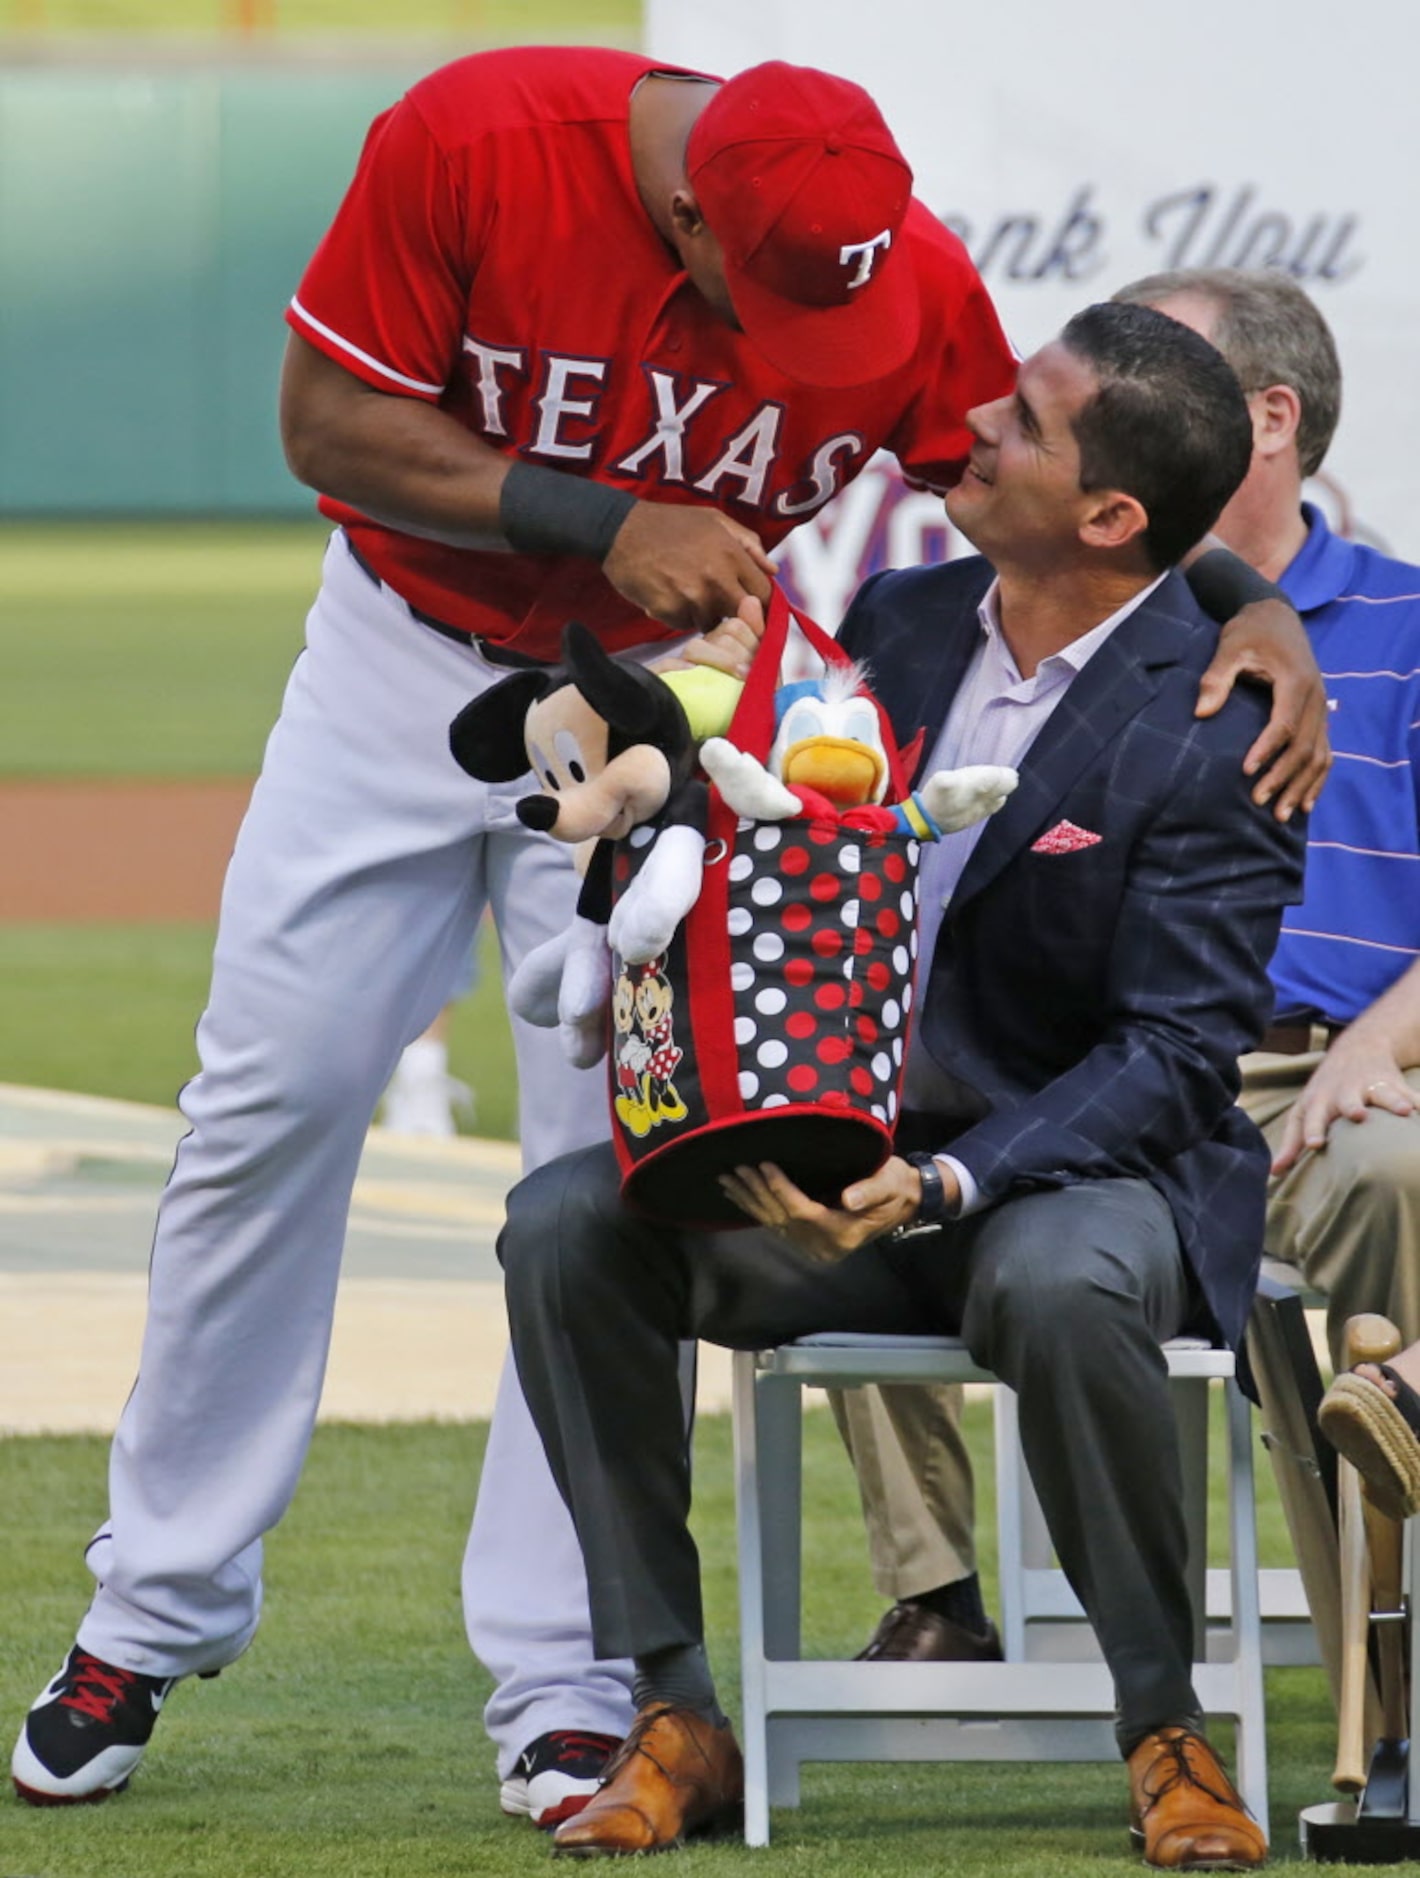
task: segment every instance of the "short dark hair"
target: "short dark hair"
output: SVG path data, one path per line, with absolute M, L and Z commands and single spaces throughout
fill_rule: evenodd
M 1143 543 L 1155 569 L 1171 567 L 1207 533 L 1247 473 L 1252 453 L 1252 425 L 1246 401 L 1234 371 L 1216 348 L 1180 323 L 1145 305 L 1104 303 L 1088 307 L 1069 322 L 1060 337 L 1063 344 L 1092 368 L 1099 388 L 1072 421 L 1079 452 L 1081 489 L 1118 489 L 1139 501 L 1149 517 Z
M 1277 269 L 1185 268 L 1149 275 L 1118 290 L 1113 299 L 1151 305 L 1188 293 L 1210 300 L 1218 311 L 1211 339 L 1236 371 L 1244 392 L 1250 395 L 1277 384 L 1294 390 L 1301 405 L 1296 440 L 1301 476 L 1310 477 L 1320 469 L 1337 428 L 1341 409 L 1342 373 L 1333 334 L 1317 305 L 1292 277 Z

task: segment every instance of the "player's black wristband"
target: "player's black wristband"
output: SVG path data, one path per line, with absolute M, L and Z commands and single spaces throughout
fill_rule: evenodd
M 515 462 L 504 481 L 500 496 L 500 529 L 512 548 L 521 553 L 575 554 L 603 561 L 637 498 L 631 493 L 582 477 L 523 462 Z
M 1216 623 L 1226 624 L 1247 605 L 1273 598 L 1291 605 L 1280 588 L 1267 580 L 1248 563 L 1230 550 L 1220 547 L 1206 552 L 1182 570 L 1196 600 Z

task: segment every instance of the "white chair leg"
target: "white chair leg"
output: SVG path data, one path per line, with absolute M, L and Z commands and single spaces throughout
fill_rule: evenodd
M 768 1844 L 769 1828 L 765 1662 L 763 1556 L 757 1421 L 755 1355 L 751 1352 L 735 1352 L 732 1363 L 735 1496 L 737 1509 L 742 1693 L 742 1745 L 745 1767 L 745 1841 L 753 1847 Z
M 802 1546 L 802 1484 L 803 1402 L 801 1386 L 796 1380 L 760 1373 L 756 1380 L 761 1539 L 763 1549 L 764 1651 L 769 1662 L 797 1660 L 801 1654 Z M 784 1732 L 768 1717 L 765 1732 L 767 1802 L 771 1807 L 799 1805 L 799 1763 L 786 1749 Z
M 1237 1733 L 1238 1787 L 1265 1834 L 1268 1830 L 1268 1782 L 1265 1703 L 1257 1547 L 1251 1409 L 1234 1379 L 1225 1383 L 1228 1430 L 1228 1480 L 1233 1617 L 1232 1632 L 1237 1683 Z
M 1020 1447 L 1017 1407 L 1015 1394 L 1002 1384 L 993 1390 L 995 1468 L 998 1533 L 998 1571 L 1002 1646 L 1007 1662 L 1026 1661 L 1026 1591 L 1027 1501 L 1034 1497 Z

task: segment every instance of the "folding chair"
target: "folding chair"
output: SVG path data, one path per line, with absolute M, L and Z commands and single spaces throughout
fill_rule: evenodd
M 958 1338 L 831 1334 L 734 1356 L 734 1415 L 740 1580 L 747 1844 L 768 1843 L 770 1805 L 798 1805 L 800 1765 L 805 1761 L 1114 1760 L 1113 1683 L 1058 1569 L 1051 1584 L 1026 1577 L 1022 1479 L 1012 1394 L 996 1384 L 996 1436 L 1004 1663 L 917 1664 L 801 1660 L 802 1389 L 886 1382 L 997 1382 L 973 1362 Z M 1235 1385 L 1233 1354 L 1180 1341 L 1165 1346 L 1180 1421 L 1196 1627 L 1194 1682 L 1205 1713 L 1236 1719 L 1239 1790 L 1266 1830 L 1266 1745 L 1249 1406 Z M 1207 1386 L 1216 1377 L 1226 1384 L 1229 1475 L 1230 1616 L 1209 1660 L 1205 1612 Z M 1049 1660 L 1060 1625 L 1037 1622 L 1044 1597 L 1092 1660 Z

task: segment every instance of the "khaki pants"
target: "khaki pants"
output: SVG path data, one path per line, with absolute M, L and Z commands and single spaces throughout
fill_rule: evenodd
M 1307 1154 L 1269 1188 L 1266 1237 L 1268 1255 L 1294 1265 L 1328 1298 L 1328 1338 L 1335 1364 L 1345 1321 L 1356 1313 L 1377 1312 L 1396 1323 L 1406 1345 L 1420 1339 L 1420 1112 L 1403 1118 L 1372 1107 L 1364 1122 L 1335 1121 L 1324 1150 Z M 900 1385 L 833 1392 L 833 1408 L 858 1476 L 875 1586 L 884 1598 L 909 1598 L 969 1575 L 974 1569 L 972 1476 L 960 1433 L 961 1388 L 955 1386 Z M 1320 1052 L 1286 1056 L 1258 1052 L 1243 1058 L 1240 1103 L 1276 1152 L 1291 1107 L 1322 1058 Z M 1405 1081 L 1420 1099 L 1420 1070 L 1410 1070 Z
M 959 1425 L 964 1391 L 960 1385 L 890 1384 L 829 1391 L 830 1404 L 857 1475 L 875 1589 L 893 1603 L 918 1596 L 975 1573 L 973 1477 Z
M 1334 1364 L 1339 1360 L 1341 1330 L 1349 1316 L 1374 1311 L 1394 1321 L 1406 1345 L 1420 1338 L 1420 1113 L 1402 1118 L 1372 1107 L 1362 1123 L 1336 1120 L 1323 1150 L 1307 1154 L 1269 1188 L 1266 1241 L 1268 1255 L 1295 1265 L 1328 1300 L 1328 1337 Z M 1244 1058 L 1241 1105 L 1276 1151 L 1291 1107 L 1321 1059 L 1320 1053 L 1281 1056 L 1258 1052 Z M 1420 1099 L 1420 1069 L 1406 1074 L 1408 1087 Z

